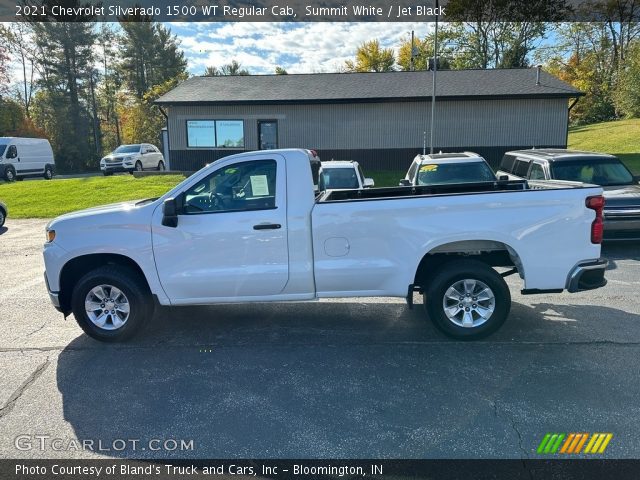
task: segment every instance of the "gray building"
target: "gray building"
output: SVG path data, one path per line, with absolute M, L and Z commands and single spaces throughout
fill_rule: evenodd
M 368 170 L 401 170 L 407 168 L 412 158 L 422 151 L 425 138 L 429 149 L 432 84 L 432 72 L 392 72 L 388 73 L 365 73 L 191 77 L 156 101 L 166 116 L 171 169 L 193 170 L 232 153 L 249 150 L 296 147 L 315 149 L 323 160 L 334 159 L 358 160 Z M 470 150 L 481 154 L 495 166 L 506 150 L 536 147 L 567 147 L 569 99 L 577 99 L 582 93 L 546 72 L 533 69 L 497 69 L 493 70 L 444 70 L 437 73 L 434 143 L 435 150 L 444 152 Z

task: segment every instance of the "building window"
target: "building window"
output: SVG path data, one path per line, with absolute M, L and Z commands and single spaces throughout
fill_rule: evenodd
M 211 120 L 199 120 L 197 121 L 187 121 L 187 143 L 188 147 L 216 147 L 215 126 L 215 121 Z
M 193 148 L 244 148 L 244 125 L 242 120 L 187 120 L 187 146 Z
M 224 148 L 244 148 L 244 142 L 243 121 L 239 120 L 219 120 L 214 123 L 216 123 L 217 147 Z

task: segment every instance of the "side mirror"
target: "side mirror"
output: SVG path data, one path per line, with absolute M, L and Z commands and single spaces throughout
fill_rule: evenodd
M 375 183 L 373 179 L 371 178 L 365 178 L 363 182 L 364 189 L 365 188 L 370 188 L 374 187 Z
M 163 203 L 163 212 L 162 225 L 165 226 L 175 228 L 178 224 L 178 208 L 177 203 L 175 198 L 166 198 Z
M 399 183 L 399 186 L 411 186 L 411 182 L 410 181 L 406 179 L 401 179 Z
M 640 175 L 636 175 L 632 177 L 634 178 L 633 179 L 634 183 L 640 183 Z

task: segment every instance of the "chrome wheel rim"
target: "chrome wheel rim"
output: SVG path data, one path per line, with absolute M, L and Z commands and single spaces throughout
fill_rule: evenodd
M 85 301 L 85 309 L 87 316 L 92 323 L 103 330 L 115 330 L 124 326 L 129 318 L 130 312 L 130 305 L 128 299 L 124 293 L 116 287 L 108 284 L 104 284 L 95 287 L 88 292 Z
M 14 174 L 12 170 L 8 169 L 6 173 L 6 176 L 9 181 L 12 181 L 14 177 Z
M 159 171 L 163 171 L 165 170 L 165 166 L 164 163 L 160 162 L 158 168 Z
M 51 179 L 52 177 L 52 171 L 49 169 L 48 168 L 45 172 L 45 175 L 47 179 Z
M 493 314 L 495 309 L 495 297 L 493 292 L 490 287 L 483 282 L 475 279 L 465 279 L 457 281 L 446 290 L 443 300 L 443 307 L 445 314 L 450 321 L 458 326 L 466 328 L 475 328 L 487 322 Z
M 140 162 L 138 162 L 135 167 L 137 171 L 142 171 L 142 166 Z

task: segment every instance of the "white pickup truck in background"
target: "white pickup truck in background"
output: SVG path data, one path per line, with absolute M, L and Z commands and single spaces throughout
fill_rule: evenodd
M 522 293 L 576 291 L 603 287 L 606 261 L 600 259 L 603 199 L 602 188 L 567 182 L 496 181 L 473 184 L 326 191 L 314 196 L 313 158 L 309 151 L 292 149 L 241 153 L 218 160 L 191 176 L 159 199 L 94 208 L 61 216 L 48 224 L 44 254 L 47 286 L 53 304 L 66 315 L 72 312 L 85 333 L 102 341 L 117 341 L 131 337 L 152 315 L 155 304 L 174 306 L 237 302 L 310 301 L 326 297 L 362 297 L 385 296 L 406 298 L 411 307 L 415 290 L 423 293 L 427 315 L 444 333 L 457 338 L 480 338 L 498 329 L 508 316 L 511 300 L 503 275 L 517 272 L 523 281 Z M 496 266 L 511 269 L 498 274 Z

